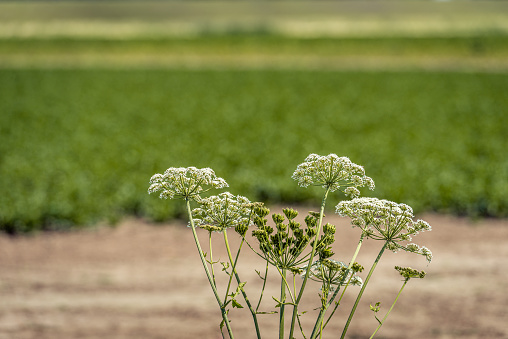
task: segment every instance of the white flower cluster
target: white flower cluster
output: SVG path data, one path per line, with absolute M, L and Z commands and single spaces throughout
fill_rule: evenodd
M 399 204 L 391 201 L 374 198 L 356 198 L 352 200 L 340 202 L 336 207 L 336 212 L 341 216 L 347 216 L 351 218 L 354 226 L 361 228 L 366 236 L 373 239 L 388 241 L 388 248 L 396 253 L 399 249 L 423 255 L 430 262 L 432 258 L 432 253 L 425 247 L 420 247 L 414 244 L 404 245 L 399 243 L 403 241 L 410 241 L 412 236 L 424 231 L 431 231 L 431 226 L 426 222 L 422 220 L 413 221 L 414 216 L 412 208 L 405 204 Z
M 235 227 L 240 224 L 248 225 L 250 219 L 249 218 L 252 210 L 250 201 L 246 197 L 240 196 L 235 196 L 227 191 L 216 196 L 212 196 L 200 200 L 201 207 L 193 209 L 192 213 L 195 217 L 194 221 L 197 226 L 204 225 L 214 226 L 214 229 L 220 232 L 229 227 Z
M 298 182 L 301 187 L 306 187 L 313 185 L 323 186 L 325 188 L 329 187 L 330 191 L 341 190 L 348 196 L 353 198 L 358 197 L 360 193 L 357 187 L 363 187 L 367 186 L 369 189 L 373 190 L 375 186 L 373 179 L 365 175 L 365 172 L 363 167 L 352 162 L 346 157 L 339 157 L 335 154 L 330 154 L 327 156 L 320 156 L 316 154 L 310 154 L 297 168 L 291 177 Z
M 364 283 L 361 278 L 353 273 L 353 271 L 348 269 L 347 265 L 343 262 L 329 259 L 314 261 L 310 268 L 309 278 L 315 281 L 323 282 L 330 291 L 334 291 L 336 288 L 347 284 L 352 285 L 360 286 Z M 306 265 L 303 269 L 302 277 L 306 274 Z
M 208 168 L 199 169 L 195 167 L 180 168 L 172 167 L 166 170 L 163 174 L 156 174 L 151 177 L 150 182 L 150 186 L 148 190 L 149 194 L 160 191 L 160 198 L 167 199 L 167 198 L 174 199 L 182 198 L 187 199 L 192 198 L 196 199 L 201 192 L 206 190 L 202 187 L 209 186 L 219 189 L 220 188 L 228 187 L 227 183 L 223 178 L 217 177 L 212 169 Z

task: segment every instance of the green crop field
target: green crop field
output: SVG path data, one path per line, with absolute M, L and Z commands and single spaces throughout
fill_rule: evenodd
M 247 70 L 243 71 L 128 70 L 114 71 L 113 70 L 0 70 L 0 121 L 2 140 L 0 147 L 0 222 L 4 230 L 14 232 L 40 228 L 59 228 L 115 219 L 127 214 L 137 214 L 159 220 L 175 216 L 175 204 L 147 195 L 148 181 L 151 175 L 172 166 L 211 167 L 229 182 L 232 193 L 273 202 L 301 202 L 319 195 L 319 190 L 298 188 L 290 177 L 297 165 L 310 153 L 344 155 L 365 166 L 367 174 L 376 180 L 375 196 L 412 204 L 418 212 L 432 210 L 483 216 L 506 216 L 508 209 L 508 161 L 506 157 L 508 116 L 508 76 L 504 74 L 479 74 L 404 72 L 359 72 Z
M 508 217 L 508 95 L 508 4 L 500 1 L 463 1 L 448 2 L 408 1 L 383 1 L 297 2 L 273 1 L 261 6 L 253 2 L 167 1 L 143 2 L 51 1 L 0 2 L 0 229 L 12 233 L 43 229 L 63 229 L 108 221 L 112 223 L 129 214 L 160 221 L 180 215 L 177 205 L 147 194 L 149 177 L 173 166 L 211 167 L 229 182 L 231 192 L 271 203 L 316 203 L 320 190 L 298 188 L 290 177 L 297 165 L 310 153 L 335 153 L 365 166 L 367 174 L 376 181 L 376 191 L 364 193 L 412 205 L 417 212 L 434 211 L 472 216 Z

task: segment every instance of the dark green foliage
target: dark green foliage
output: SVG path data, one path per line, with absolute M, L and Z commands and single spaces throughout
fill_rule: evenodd
M 376 191 L 362 193 L 409 204 L 418 212 L 432 210 L 475 216 L 508 216 L 508 127 L 508 74 L 494 74 L 298 71 L 188 71 L 154 70 L 150 71 L 60 70 L 0 70 L 0 225 L 5 232 L 17 232 L 38 229 L 58 229 L 105 220 L 114 221 L 124 215 L 145 216 L 155 220 L 165 220 L 181 213 L 176 204 L 146 194 L 150 176 L 173 166 L 211 167 L 230 184 L 230 192 L 256 200 L 299 202 L 311 199 L 318 203 L 323 190 L 316 188 L 300 189 L 290 177 L 295 168 L 310 153 L 326 154 L 335 153 L 365 166 L 366 174 L 376 181 Z

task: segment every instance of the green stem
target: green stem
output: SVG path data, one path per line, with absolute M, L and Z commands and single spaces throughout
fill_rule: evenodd
M 363 284 L 355 302 L 349 316 L 341 336 L 341 339 L 344 339 L 355 312 L 362 297 L 364 291 L 382 255 L 388 244 L 388 242 L 385 242 L 374 262 Z
M 284 323 L 286 291 L 286 269 L 282 269 L 281 276 L 281 290 L 280 303 L 281 301 L 280 310 L 279 331 L 279 339 L 283 339 L 284 337 Z
M 293 311 L 289 338 L 293 338 L 296 316 L 297 318 L 298 306 L 303 294 L 309 276 L 310 270 L 316 250 L 316 247 L 318 242 L 318 238 L 321 232 L 323 216 L 327 197 L 331 187 L 327 187 L 325 192 L 323 196 L 320 211 L 318 229 L 316 234 L 314 238 L 314 242 L 312 248 L 306 272 L 301 286 L 300 291 L 295 301 L 295 306 L 293 307 Z
M 209 231 L 209 242 L 210 260 L 210 264 L 212 277 L 214 285 L 216 286 L 215 276 L 214 269 L 213 265 L 214 265 L 213 259 L 212 244 L 212 233 L 213 232 Z
M 264 278 L 263 279 L 263 283 L 262 288 L 260 294 L 259 300 L 256 308 L 256 312 L 258 311 L 263 297 L 266 284 L 267 278 L 267 276 L 269 265 L 268 261 L 267 261 Z
M 229 244 L 227 237 L 227 233 L 224 229 L 224 239 L 229 259 L 230 263 L 232 266 L 232 270 L 235 276 L 237 283 L 240 285 L 241 281 L 237 272 L 236 267 L 241 249 L 245 240 L 243 237 L 239 247 L 234 262 L 233 262 Z M 242 287 L 240 290 L 245 301 L 252 315 L 256 331 L 257 338 L 260 339 L 261 337 L 259 326 L 256 313 L 253 308 L 248 298 L 246 293 Z
M 405 280 L 394 301 L 390 308 L 378 326 L 369 339 L 372 339 L 384 323 L 390 313 L 394 307 L 397 301 L 403 290 L 409 279 L 405 279 Z
M 199 240 L 196 233 L 195 226 L 192 216 L 189 199 L 186 199 L 187 211 L 191 225 L 191 227 L 200 258 L 211 287 L 213 291 L 215 297 L 220 308 L 222 317 L 227 329 L 230 339 L 234 339 L 233 333 L 230 324 L 225 308 L 220 299 L 218 292 L 214 283 L 213 282 L 213 278 L 207 266 Z
M 341 301 L 350 282 L 352 278 L 352 276 L 351 276 L 346 285 L 342 291 L 342 293 L 338 301 L 337 301 L 333 310 L 329 316 L 327 320 L 324 324 L 323 329 L 326 327 L 329 322 L 339 306 Z M 336 291 L 330 300 L 329 305 L 328 303 L 327 308 L 336 297 L 339 291 L 340 290 L 336 290 Z
M 349 273 L 354 263 L 362 245 L 364 238 L 364 234 L 362 233 L 356 249 L 350 261 L 346 272 L 345 272 L 343 280 L 342 280 L 331 298 L 325 306 L 321 308 L 320 312 L 317 319 L 312 333 L 309 339 L 315 339 L 317 335 L 317 330 L 318 326 L 321 327 L 321 332 L 326 326 L 335 312 L 349 283 L 344 287 L 341 297 L 327 320 L 323 326 L 323 322 L 326 311 L 331 304 L 337 296 L 340 290 L 341 285 L 342 285 Z

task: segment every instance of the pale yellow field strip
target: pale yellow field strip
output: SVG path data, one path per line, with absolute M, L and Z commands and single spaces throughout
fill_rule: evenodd
M 476 17 L 468 17 L 456 18 L 415 16 L 394 19 L 386 18 L 358 18 L 338 17 L 331 19 L 286 20 L 255 22 L 208 21 L 200 22 L 171 21 L 163 22 L 123 21 L 118 22 L 75 20 L 59 20 L 48 22 L 33 21 L 13 22 L 0 22 L 0 38 L 91 38 L 124 39 L 142 38 L 187 37 L 199 36 L 204 33 L 224 33 L 238 31 L 246 32 L 260 30 L 283 36 L 308 38 L 321 37 L 368 37 L 401 36 L 415 37 L 422 36 L 459 36 L 485 32 L 508 33 L 508 14 L 493 15 L 488 18 Z
M 297 70 L 411 70 L 473 72 L 508 72 L 508 59 L 503 57 L 480 57 L 469 56 L 463 57 L 435 56 L 401 56 L 371 56 L 359 55 L 337 56 L 314 56 L 308 55 L 286 56 L 256 54 L 242 55 L 197 55 L 131 54 L 59 54 L 15 55 L 0 55 L 0 68 L 39 68 L 74 69 L 79 68 L 138 69 L 215 69 L 219 70 L 266 69 Z
M 446 1 L 423 1 L 419 0 L 403 1 L 376 0 L 338 1 L 275 1 L 262 2 L 254 1 L 63 1 L 22 1 L 0 2 L 0 37 L 96 37 L 113 38 L 154 37 L 195 35 L 204 32 L 214 32 L 264 29 L 278 34 L 294 36 L 372 36 L 395 35 L 454 35 L 485 31 L 508 32 L 508 1 L 474 1 L 468 0 Z

